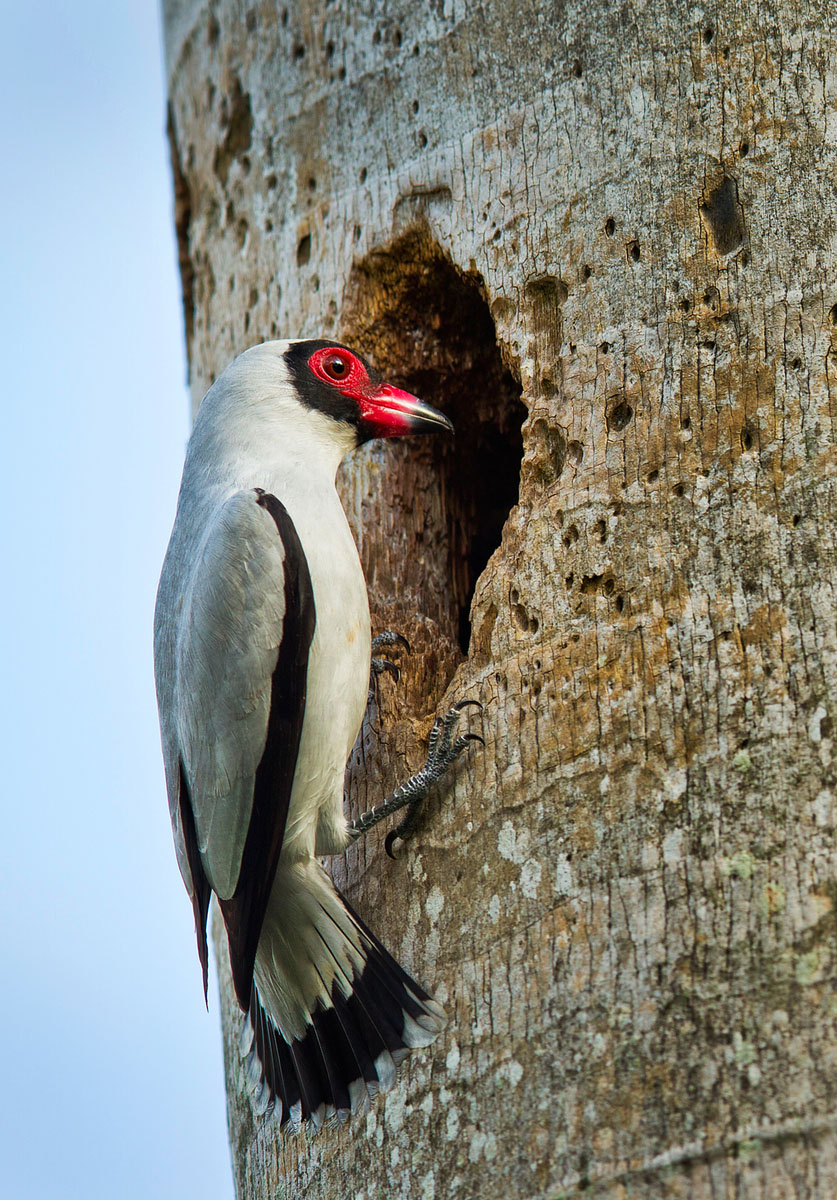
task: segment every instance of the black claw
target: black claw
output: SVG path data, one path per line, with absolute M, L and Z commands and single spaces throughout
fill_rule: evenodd
M 373 665 L 373 670 L 377 673 L 388 673 L 392 676 L 396 683 L 400 681 L 401 673 L 400 668 L 393 662 L 385 658 L 372 659 Z
M 372 639 L 372 647 L 375 649 L 385 646 L 389 646 L 400 645 L 408 654 L 412 653 L 410 644 L 403 635 L 390 631 L 385 631 Z
M 479 735 L 469 734 L 458 737 L 449 748 L 444 761 L 444 767 L 450 765 L 462 752 L 470 741 L 477 740 L 482 742 L 483 740 Z
M 370 680 L 367 698 L 367 706 L 379 701 L 378 690 L 379 686 L 378 679 L 381 674 L 387 673 L 398 683 L 401 677 L 401 671 L 397 664 L 384 657 L 372 657 L 370 665 Z
M 472 699 L 464 699 L 454 704 L 449 712 L 459 712 L 469 706 L 476 707 L 481 710 L 483 709 L 483 705 L 479 701 Z
M 460 740 L 465 742 L 474 741 L 479 743 L 484 746 L 486 745 L 484 738 L 480 735 L 475 733 L 469 733 L 462 736 Z
M 396 860 L 396 856 L 392 850 L 392 846 L 394 842 L 399 836 L 397 831 L 392 831 L 386 835 L 384 845 L 386 853 L 392 860 Z

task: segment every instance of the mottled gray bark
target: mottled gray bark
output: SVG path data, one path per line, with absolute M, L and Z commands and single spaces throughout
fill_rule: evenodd
M 406 1063 L 398 1088 L 342 1130 L 282 1142 L 249 1111 L 233 1042 L 238 1019 L 222 964 L 231 1132 L 239 1197 L 683 1197 L 837 1195 L 833 689 L 837 664 L 835 515 L 837 367 L 837 24 L 833 2 L 720 0 L 716 5 L 464 2 L 207 3 L 165 2 L 172 147 L 194 400 L 235 353 L 268 336 L 338 335 L 371 354 L 385 371 L 449 412 L 460 430 L 455 445 L 373 446 L 355 457 L 340 480 L 369 580 L 375 628 L 399 628 L 416 647 L 402 686 L 388 686 L 353 764 L 352 811 L 376 801 L 421 758 L 421 742 L 436 707 L 467 694 L 484 701 L 487 744 L 429 806 L 416 840 L 393 865 L 383 855 L 380 829 L 333 867 L 341 887 L 401 961 L 446 1004 L 452 1019 L 443 1040 Z

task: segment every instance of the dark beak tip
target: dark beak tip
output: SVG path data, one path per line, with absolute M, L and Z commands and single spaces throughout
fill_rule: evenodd
M 425 411 L 414 414 L 412 418 L 412 433 L 434 433 L 445 432 L 454 435 L 456 430 L 448 417 L 439 410 L 426 408 Z

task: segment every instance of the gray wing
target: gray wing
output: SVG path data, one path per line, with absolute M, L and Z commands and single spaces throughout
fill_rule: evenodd
M 271 682 L 278 656 L 285 613 L 284 545 L 268 512 L 256 502 L 254 491 L 236 493 L 216 512 L 196 562 L 184 598 L 176 644 L 175 721 L 181 759 L 189 789 L 199 852 L 206 877 L 217 895 L 227 899 L 235 890 L 251 815 L 255 774 L 264 749 L 270 708 Z
M 282 843 L 304 714 L 308 655 L 315 622 L 313 595 L 307 565 L 295 528 L 282 503 L 257 488 L 236 493 L 214 513 L 191 570 L 179 614 L 174 649 L 173 726 L 177 745 L 180 792 L 175 832 L 184 841 L 194 901 L 205 882 L 218 894 L 228 931 L 238 998 L 248 998 L 255 950 Z M 205 903 L 196 907 L 196 920 L 205 923 Z

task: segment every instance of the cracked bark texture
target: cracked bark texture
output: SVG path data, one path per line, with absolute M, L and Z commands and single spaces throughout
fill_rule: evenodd
M 238 1197 L 649 1197 L 829 1197 L 837 1195 L 834 730 L 837 339 L 837 19 L 832 1 L 603 4 L 379 0 L 265 3 L 164 0 L 171 142 L 191 379 L 195 403 L 232 355 L 269 336 L 337 335 L 369 352 L 395 380 L 414 385 L 470 432 L 454 445 L 370 446 L 350 462 L 340 481 L 369 579 L 374 627 L 400 629 L 415 645 L 401 686 L 388 683 L 352 761 L 351 810 L 360 812 L 418 764 L 431 713 L 462 695 L 482 699 L 487 743 L 429 805 L 416 839 L 393 865 L 382 855 L 383 829 L 332 866 L 340 886 L 402 962 L 446 1004 L 452 1019 L 441 1041 L 407 1061 L 396 1089 L 344 1129 L 283 1141 L 251 1114 L 234 1045 L 238 1019 L 221 956 L 230 1122 Z

